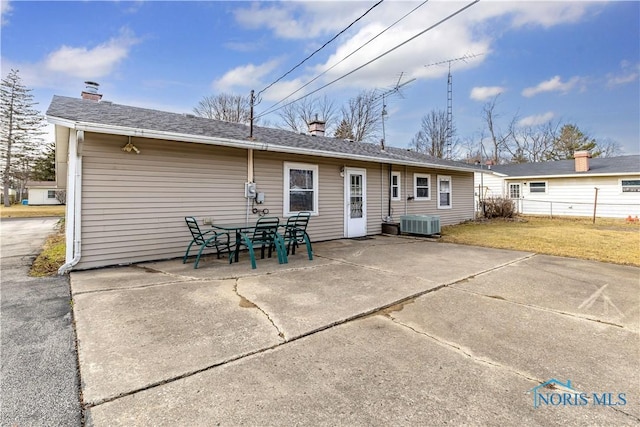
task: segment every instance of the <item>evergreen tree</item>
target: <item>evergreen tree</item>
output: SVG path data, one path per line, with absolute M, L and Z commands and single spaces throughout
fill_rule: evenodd
M 596 140 L 586 135 L 574 124 L 565 124 L 560 130 L 560 134 L 553 140 L 553 147 L 548 156 L 548 160 L 556 160 L 573 159 L 575 151 L 589 151 L 593 157 L 598 157 L 601 153 Z
M 55 173 L 55 143 L 49 143 L 46 148 L 43 156 L 36 159 L 32 170 L 31 179 L 35 181 L 55 181 L 56 178 Z
M 355 140 L 354 135 L 352 129 L 350 125 L 346 119 L 343 119 L 340 123 L 334 134 L 334 137 L 337 138 L 347 140 Z
M 2 181 L 4 193 L 4 203 L 6 207 L 10 206 L 9 187 L 17 185 L 20 189 L 20 195 L 24 188 L 34 161 L 40 151 L 42 130 L 44 123 L 43 118 L 38 111 L 33 108 L 35 104 L 30 90 L 23 85 L 17 70 L 12 69 L 6 77 L 1 80 L 0 87 L 0 166 L 2 170 Z

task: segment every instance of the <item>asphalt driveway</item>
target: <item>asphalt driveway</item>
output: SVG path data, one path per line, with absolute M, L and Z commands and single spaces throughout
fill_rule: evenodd
M 637 425 L 640 420 L 639 386 L 640 380 L 640 268 L 449 244 L 420 239 L 381 236 L 368 240 L 342 240 L 315 244 L 313 262 L 303 254 L 292 256 L 288 265 L 278 265 L 275 259 L 258 261 L 258 270 L 250 270 L 247 258 L 232 266 L 214 258 L 203 261 L 199 269 L 174 261 L 73 273 L 71 278 L 86 418 L 89 425 L 481 425 L 564 424 Z
M 46 237 L 51 233 L 59 218 L 31 218 L 27 219 L 2 219 L 0 226 L 1 236 L 1 269 L 0 348 L 1 370 L 0 393 L 1 399 L 0 426 L 81 426 L 81 415 L 75 339 L 72 323 L 68 277 L 35 278 L 27 276 L 31 265 L 39 252 Z

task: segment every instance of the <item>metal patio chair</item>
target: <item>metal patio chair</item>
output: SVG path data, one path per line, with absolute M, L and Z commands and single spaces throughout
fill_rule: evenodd
M 255 226 L 251 232 L 245 232 L 241 233 L 241 239 L 235 250 L 238 251 L 243 246 L 248 248 L 252 269 L 256 269 L 255 250 L 259 246 L 261 250 L 261 259 L 264 259 L 265 250 L 269 251 L 267 256 L 271 257 L 272 251 L 275 247 L 279 264 L 288 263 L 287 259 L 286 250 L 282 238 L 278 233 L 279 223 L 279 218 L 275 217 L 262 217 L 257 221 Z M 229 261 L 231 264 L 233 261 L 233 254 L 230 254 Z
M 312 244 L 311 246 L 310 238 L 306 230 L 310 219 L 310 212 L 301 212 L 296 215 L 288 218 L 285 228 L 283 239 L 287 251 L 287 255 L 291 254 L 295 255 L 296 247 L 303 243 L 306 245 L 309 260 L 313 260 Z
M 193 217 L 185 217 L 185 221 L 189 229 L 192 236 L 192 239 L 188 246 L 183 259 L 183 265 L 186 261 L 193 244 L 200 247 L 195 260 L 194 269 L 197 269 L 203 251 L 208 248 L 215 248 L 217 257 L 219 259 L 222 252 L 221 247 L 226 248 L 226 252 L 231 252 L 229 234 L 212 230 L 202 232 L 195 218 Z

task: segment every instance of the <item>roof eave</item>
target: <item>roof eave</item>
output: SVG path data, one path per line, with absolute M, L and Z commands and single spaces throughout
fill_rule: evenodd
M 244 149 L 253 149 L 263 151 L 270 151 L 293 154 L 366 161 L 379 163 L 433 168 L 438 169 L 472 173 L 473 169 L 469 168 L 441 165 L 417 161 L 405 161 L 393 159 L 383 159 L 378 157 L 313 149 L 285 146 L 253 141 L 248 141 L 207 136 L 152 130 L 121 126 L 75 121 L 53 116 L 47 116 L 47 121 L 55 125 L 65 126 L 71 129 L 97 133 L 139 137 L 222 146 Z
M 548 175 L 507 175 L 503 178 L 507 180 L 512 179 L 540 179 L 547 178 L 545 179 L 554 178 L 572 178 L 595 177 L 620 176 L 632 175 L 636 175 L 640 174 L 640 170 L 635 172 L 620 172 L 606 173 L 580 174 Z

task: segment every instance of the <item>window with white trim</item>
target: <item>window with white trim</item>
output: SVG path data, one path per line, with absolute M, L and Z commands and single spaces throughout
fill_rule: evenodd
M 546 193 L 547 184 L 544 180 L 540 182 L 530 182 L 529 185 L 529 192 L 532 193 Z
M 430 191 L 430 174 L 420 174 L 416 173 L 414 176 L 414 194 L 415 200 L 431 200 Z
M 309 212 L 314 215 L 318 215 L 318 166 L 309 164 L 297 163 L 290 163 L 286 162 L 284 165 L 284 203 L 283 212 L 285 216 L 289 216 L 294 215 L 300 212 Z
M 438 175 L 437 178 L 438 200 L 438 209 L 452 209 L 452 184 L 450 176 L 444 176 Z
M 397 201 L 401 200 L 401 173 L 399 172 L 392 172 L 391 177 L 391 200 Z
M 635 179 L 637 180 L 621 180 L 621 188 L 623 193 L 626 192 L 640 192 L 640 179 Z
M 47 193 L 47 198 L 50 199 L 55 199 L 56 197 L 55 190 L 48 190 Z

